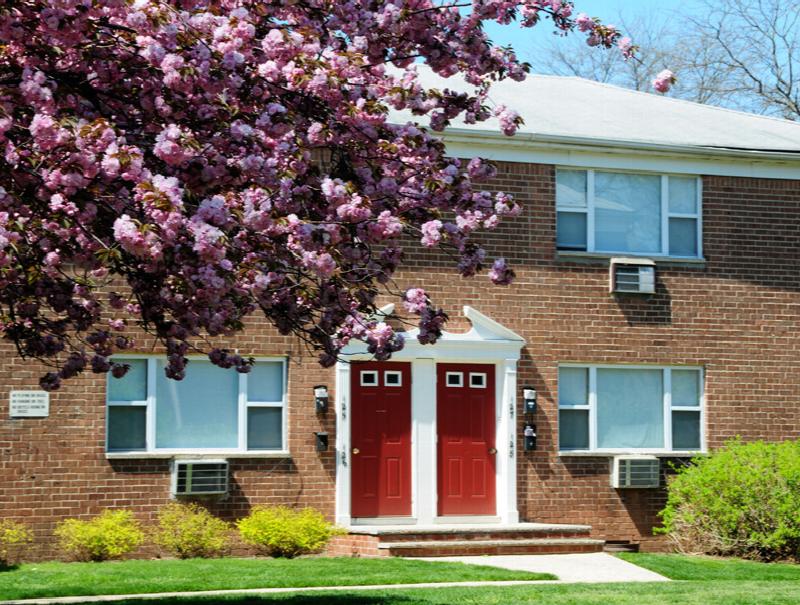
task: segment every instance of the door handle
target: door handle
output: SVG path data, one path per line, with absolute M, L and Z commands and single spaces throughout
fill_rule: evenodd
M 488 452 L 490 455 L 494 455 L 497 454 L 497 449 L 493 447 L 491 448 L 489 448 Z
M 352 451 L 352 452 L 354 455 L 358 455 L 360 452 L 361 451 L 357 448 L 353 448 Z

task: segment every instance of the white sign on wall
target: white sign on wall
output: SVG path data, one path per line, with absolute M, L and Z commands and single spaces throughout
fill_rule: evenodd
M 47 417 L 49 414 L 49 393 L 45 391 L 24 390 L 22 391 L 10 391 L 10 417 Z

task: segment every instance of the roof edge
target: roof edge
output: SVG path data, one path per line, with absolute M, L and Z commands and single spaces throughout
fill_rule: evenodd
M 552 135 L 529 133 L 518 133 L 510 137 L 494 131 L 458 128 L 447 128 L 442 134 L 445 142 L 458 140 L 465 142 L 473 141 L 497 146 L 501 141 L 504 146 L 525 147 L 545 146 L 550 147 L 558 146 L 570 148 L 592 148 L 596 150 L 622 150 L 696 157 L 734 159 L 753 161 L 800 164 L 800 152 L 785 152 L 698 146 L 690 145 L 663 144 L 632 140 L 624 140 L 563 135 Z

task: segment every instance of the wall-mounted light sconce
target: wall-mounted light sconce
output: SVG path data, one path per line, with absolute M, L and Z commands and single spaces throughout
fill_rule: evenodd
M 523 432 L 524 442 L 524 451 L 533 451 L 537 449 L 537 444 L 536 425 L 526 424 Z
M 537 396 L 537 392 L 533 387 L 529 386 L 525 386 L 523 390 L 524 412 L 527 414 L 532 414 L 536 412 Z
M 323 413 L 327 411 L 328 407 L 328 402 L 329 398 L 327 386 L 323 385 L 314 386 L 315 408 L 317 413 Z
M 328 450 L 329 441 L 329 437 L 327 432 L 315 432 L 316 444 L 316 452 L 324 452 Z

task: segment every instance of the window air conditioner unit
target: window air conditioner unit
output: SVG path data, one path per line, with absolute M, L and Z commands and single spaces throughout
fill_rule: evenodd
M 655 262 L 649 259 L 627 258 L 612 258 L 610 262 L 610 292 L 642 294 L 655 294 Z
M 658 488 L 660 484 L 660 460 L 654 456 L 615 456 L 612 462 L 611 485 L 615 489 L 648 488 Z
M 176 496 L 191 495 L 206 495 L 225 494 L 228 490 L 228 473 L 229 469 L 227 460 L 174 460 L 172 467 L 172 494 Z

